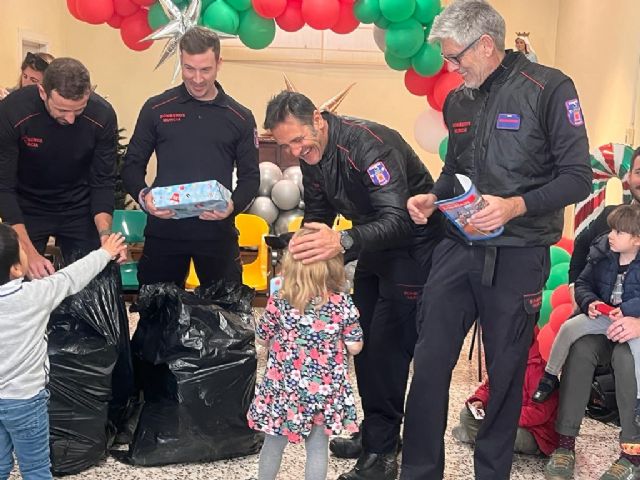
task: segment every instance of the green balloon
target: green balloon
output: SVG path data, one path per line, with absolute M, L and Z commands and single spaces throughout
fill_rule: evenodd
M 378 27 L 382 29 L 387 29 L 392 22 L 391 22 L 387 19 L 381 14 L 374 22 L 374 24 Z
M 380 0 L 380 9 L 383 16 L 391 22 L 400 22 L 409 19 L 414 13 L 416 6 L 416 0 Z
M 553 290 L 559 286 L 568 283 L 568 278 L 569 262 L 563 262 L 552 266 L 550 272 L 549 276 L 547 280 L 545 288 L 549 290 Z
M 205 16 L 204 15 L 204 13 L 209 6 L 217 0 L 202 0 L 201 5 L 201 17 Z M 229 2 L 227 1 L 227 3 L 231 3 Z
M 154 3 L 149 9 L 147 16 L 149 25 L 152 30 L 155 30 L 168 23 L 168 19 L 164 13 L 163 9 L 159 3 Z
M 238 30 L 239 37 L 243 44 L 252 49 L 262 49 L 267 47 L 273 40 L 275 36 L 275 20 L 261 17 L 253 10 L 247 10 L 242 16 Z
M 411 57 L 418 52 L 424 42 L 423 27 L 419 22 L 413 19 L 409 19 L 402 22 L 394 23 L 390 24 L 385 33 L 385 37 L 386 49 L 396 56 L 402 58 L 407 58 Z
M 413 17 L 424 25 L 433 22 L 434 18 L 440 13 L 441 9 L 441 5 L 440 0 L 416 0 L 416 7 L 414 12 Z
M 385 53 L 385 60 L 388 66 L 394 70 L 403 71 L 408 69 L 411 65 L 411 58 L 401 58 L 396 56 L 392 54 L 387 50 Z
M 448 151 L 448 141 L 449 137 L 447 135 L 440 143 L 438 152 L 439 154 L 440 159 L 444 162 Z
M 551 266 L 554 266 L 560 263 L 566 263 L 571 261 L 571 255 L 567 251 L 560 247 L 554 245 L 550 247 Z
M 441 70 L 443 63 L 440 46 L 436 44 L 424 43 L 418 52 L 418 53 L 413 56 L 411 60 L 411 64 L 416 72 L 423 76 L 430 76 L 434 75 Z
M 550 315 L 552 310 L 551 299 L 552 290 L 548 289 L 543 291 L 542 298 L 542 303 L 538 322 L 538 326 L 541 328 L 548 323 Z
M 217 0 L 207 8 L 203 16 L 203 21 L 204 25 L 212 29 L 231 34 L 237 34 L 240 23 L 240 20 L 237 11 L 227 4 L 225 0 Z
M 379 0 L 357 0 L 353 8 L 354 15 L 361 23 L 370 24 L 380 17 L 381 15 Z
M 239 11 L 243 11 L 248 10 L 251 6 L 251 0 L 226 0 L 228 4 L 236 10 Z

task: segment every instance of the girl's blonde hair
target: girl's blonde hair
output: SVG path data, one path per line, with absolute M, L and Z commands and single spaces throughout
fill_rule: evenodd
M 319 261 L 309 264 L 304 264 L 300 261 L 295 260 L 287 249 L 283 257 L 281 267 L 281 274 L 283 278 L 283 286 L 280 292 L 281 297 L 287 300 L 298 312 L 303 312 L 309 303 L 314 299 L 318 298 L 320 302 L 314 305 L 317 309 L 328 301 L 330 293 L 344 290 L 346 281 L 343 257 L 342 253 L 326 261 Z M 302 228 L 294 234 L 293 239 L 318 231 L 307 228 Z

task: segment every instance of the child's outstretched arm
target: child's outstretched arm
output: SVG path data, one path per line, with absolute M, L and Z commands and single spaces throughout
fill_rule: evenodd
M 110 235 L 101 248 L 94 251 L 63 269 L 48 277 L 23 284 L 23 288 L 34 291 L 53 311 L 66 297 L 74 294 L 86 287 L 89 282 L 103 270 L 110 260 L 120 254 L 126 247 L 124 239 L 119 233 Z

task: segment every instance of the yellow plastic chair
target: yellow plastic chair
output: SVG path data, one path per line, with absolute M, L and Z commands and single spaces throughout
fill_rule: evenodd
M 341 215 L 338 215 L 335 220 L 334 222 L 333 229 L 338 231 L 347 230 L 352 228 L 352 222 Z
M 303 216 L 296 216 L 289 222 L 288 227 L 288 232 L 293 233 L 291 232 L 295 232 L 301 228 L 302 220 L 303 220 Z
M 269 226 L 266 221 L 257 215 L 247 214 L 239 214 L 235 220 L 235 225 L 239 232 L 239 246 L 242 248 L 257 248 L 257 256 L 254 261 L 243 265 L 243 284 L 253 288 L 259 291 L 266 291 L 268 288 L 268 273 L 269 251 L 264 239 L 264 236 L 269 234 Z
M 192 258 L 190 261 L 190 265 L 189 272 L 187 278 L 185 282 L 185 288 L 188 289 L 194 289 L 200 285 L 200 283 L 196 273 L 194 263 Z

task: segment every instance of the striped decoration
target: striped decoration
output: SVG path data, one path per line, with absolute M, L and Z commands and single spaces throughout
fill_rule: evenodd
M 628 145 L 613 143 L 600 146 L 590 157 L 593 175 L 592 184 L 592 193 L 583 201 L 576 203 L 574 219 L 574 226 L 575 236 L 582 232 L 603 210 L 605 206 L 605 200 L 606 186 L 609 179 L 616 177 L 622 181 L 623 191 L 623 202 L 628 203 L 631 198 L 627 179 L 633 148 Z

